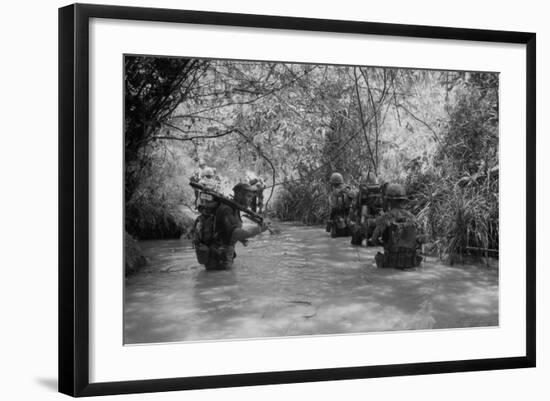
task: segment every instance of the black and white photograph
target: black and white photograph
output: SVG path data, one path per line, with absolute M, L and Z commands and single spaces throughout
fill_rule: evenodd
M 492 71 L 443 70 L 363 65 L 310 64 L 293 62 L 195 58 L 178 55 L 123 55 L 124 125 L 124 274 L 123 337 L 125 345 L 409 331 L 499 327 L 499 72 Z
M 107 396 L 109 400 L 264 401 L 299 400 L 469 401 L 523 399 L 546 401 L 550 371 L 548 274 L 550 215 L 544 209 L 550 198 L 549 113 L 550 79 L 543 79 L 550 59 L 550 27 L 544 2 L 463 1 L 444 5 L 434 0 L 380 2 L 288 0 L 265 2 L 249 0 L 88 0 L 84 3 L 35 0 L 9 3 L 1 29 L 4 37 L 3 87 L 2 222 L 3 241 L 2 400 L 58 401 L 69 398 Z

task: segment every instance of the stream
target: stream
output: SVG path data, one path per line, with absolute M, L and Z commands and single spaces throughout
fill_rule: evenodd
M 190 240 L 168 240 L 140 241 L 140 245 L 149 263 L 144 269 L 126 279 L 124 293 L 124 343 L 131 344 L 289 336 L 372 332 L 377 331 L 497 326 L 498 322 L 498 268 L 482 265 L 460 265 L 448 266 L 435 257 L 426 258 L 420 267 L 408 271 L 375 268 L 374 255 L 383 248 L 350 246 L 350 238 L 330 238 L 323 228 L 283 222 L 280 234 L 271 235 L 267 232 L 251 239 L 246 247 L 239 243 L 236 248 L 237 256 L 233 269 L 228 271 L 207 271 L 197 263 Z

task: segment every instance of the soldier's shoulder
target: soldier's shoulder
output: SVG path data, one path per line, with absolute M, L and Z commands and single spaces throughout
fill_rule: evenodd
M 416 221 L 416 217 L 409 211 L 405 209 L 392 209 L 390 212 L 393 218 L 395 219 L 405 221 L 403 220 L 410 221 Z
M 384 213 L 385 218 L 390 219 L 394 219 L 401 218 L 405 216 L 404 212 L 406 212 L 403 209 L 393 208 Z
M 356 193 L 356 189 L 353 187 L 349 185 L 347 185 L 342 189 L 342 193 L 343 192 L 349 195 L 354 195 Z
M 375 218 L 377 219 L 375 220 L 377 225 L 384 225 L 388 223 L 388 222 L 392 220 L 393 216 L 391 213 L 391 211 L 389 211 Z
M 232 207 L 224 203 L 220 203 L 216 211 L 216 214 L 219 216 L 233 214 L 235 213 L 235 209 Z

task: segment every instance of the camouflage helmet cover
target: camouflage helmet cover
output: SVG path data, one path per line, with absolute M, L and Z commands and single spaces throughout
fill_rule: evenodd
M 206 167 L 203 171 L 201 175 L 201 176 L 205 177 L 212 177 L 214 174 L 214 169 L 210 167 Z
M 242 182 L 237 184 L 233 187 L 233 190 L 235 193 L 240 192 L 254 192 L 255 190 L 255 188 L 251 186 L 251 185 L 247 183 Z
M 386 190 L 386 191 L 385 195 L 387 199 L 396 200 L 405 200 L 407 199 L 406 192 L 403 186 L 399 184 L 389 184 Z
M 369 173 L 361 172 L 360 184 L 369 186 L 374 185 L 379 185 L 378 179 L 376 175 L 372 172 L 367 172 Z
M 379 184 L 377 176 L 372 172 L 370 172 L 367 174 L 366 181 L 368 185 L 377 185 Z
M 332 174 L 330 178 L 330 183 L 333 184 L 342 184 L 344 183 L 343 176 L 339 173 L 336 172 Z

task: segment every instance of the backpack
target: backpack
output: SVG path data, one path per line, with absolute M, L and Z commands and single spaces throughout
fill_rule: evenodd
M 204 202 L 199 207 L 200 214 L 195 220 L 193 228 L 193 245 L 195 249 L 197 258 L 199 263 L 205 265 L 209 262 L 210 248 L 217 240 L 216 225 L 216 213 L 219 203 L 209 199 L 208 201 Z
M 345 211 L 349 209 L 351 205 L 352 201 L 351 190 L 349 187 L 345 187 L 338 192 L 336 196 L 337 198 L 337 207 L 336 207 L 338 210 Z
M 384 267 L 405 268 L 410 268 L 419 265 L 421 259 L 417 254 L 416 250 L 417 244 L 417 228 L 414 220 L 406 215 L 401 214 L 394 217 L 389 223 L 384 240 L 384 246 L 385 250 L 383 263 Z
M 389 233 L 389 248 L 399 248 L 416 249 L 416 245 L 417 231 L 415 223 L 413 221 L 406 219 L 408 220 L 398 220 L 390 222 Z
M 194 245 L 203 244 L 209 246 L 216 240 L 215 223 L 216 223 L 215 210 L 212 214 L 208 213 L 203 213 L 199 215 L 195 221 L 193 230 L 194 234 Z

